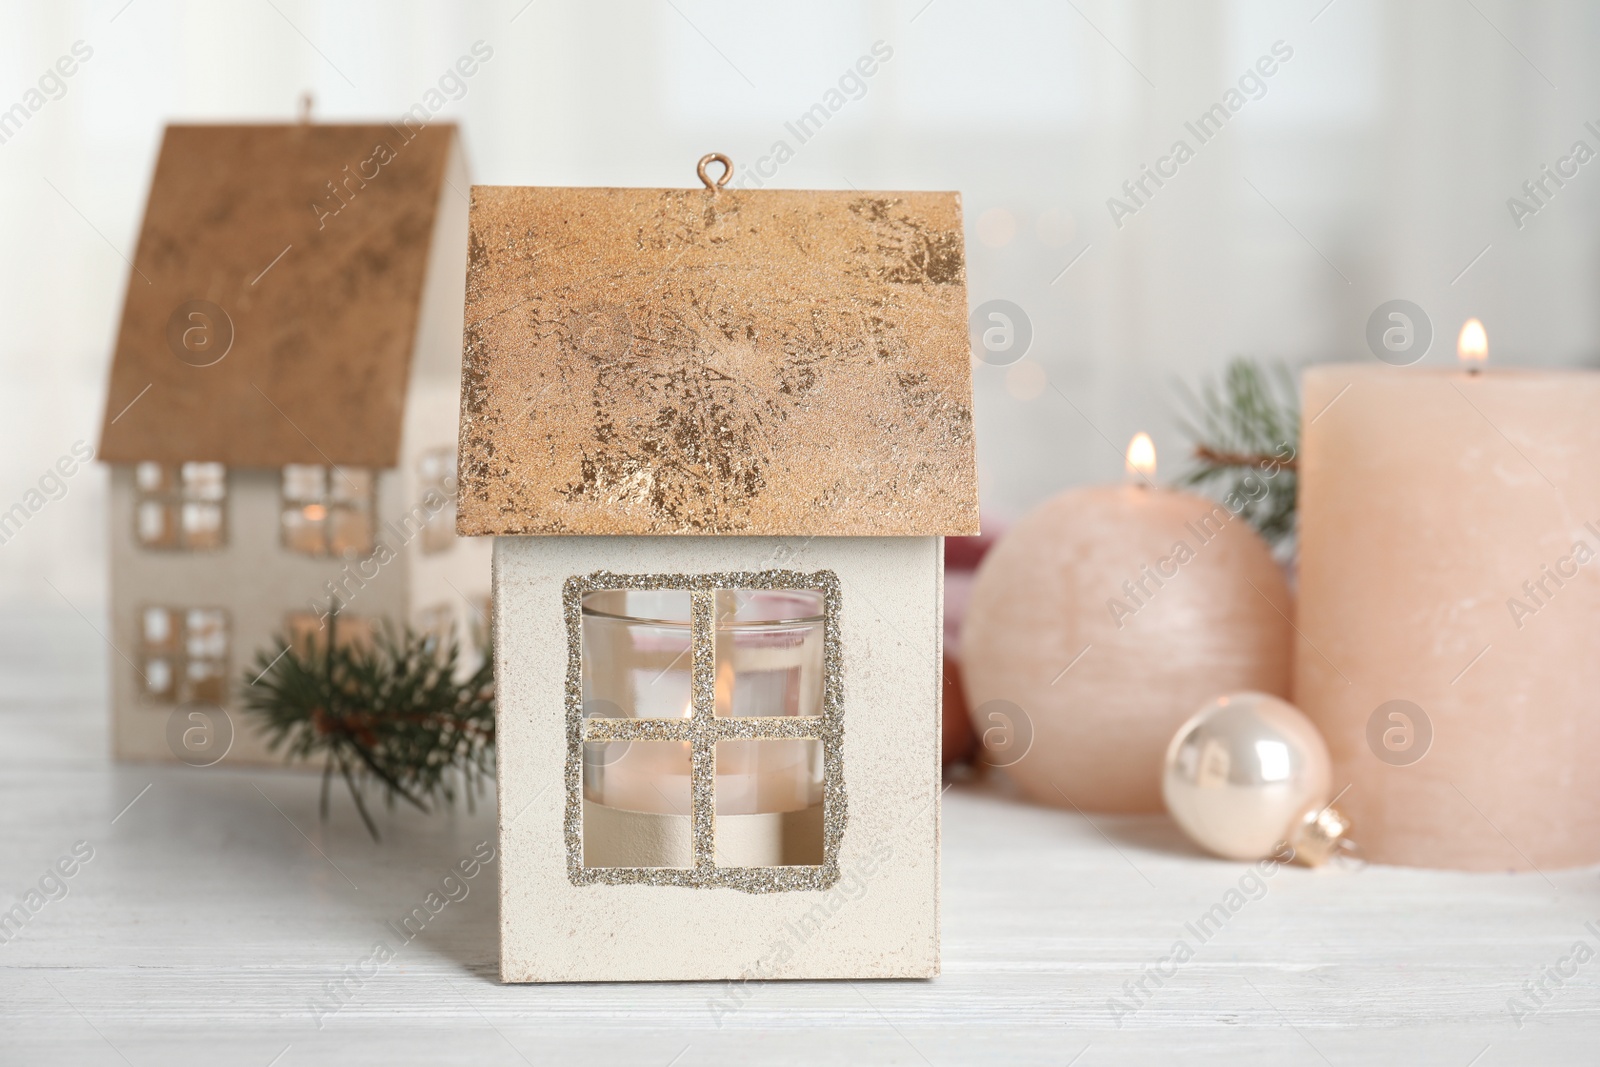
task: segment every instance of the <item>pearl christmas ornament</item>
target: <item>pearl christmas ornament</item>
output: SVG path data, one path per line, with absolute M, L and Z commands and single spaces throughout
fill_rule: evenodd
M 1328 748 L 1308 718 L 1287 702 L 1262 693 L 1244 692 L 1219 697 L 1205 706 L 1178 730 L 1165 754 L 1162 793 L 1171 817 L 1198 845 L 1226 859 L 1253 860 L 1272 855 L 1287 841 L 1297 862 L 1317 867 L 1338 849 L 1351 847 L 1345 837 L 1350 822 L 1328 804 L 1331 766 Z

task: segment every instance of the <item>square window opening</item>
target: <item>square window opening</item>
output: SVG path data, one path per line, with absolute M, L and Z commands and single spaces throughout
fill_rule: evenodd
M 134 530 L 136 543 L 146 549 L 209 551 L 222 549 L 227 543 L 226 515 L 227 473 L 224 464 L 209 462 L 188 462 L 175 465 L 141 461 L 135 468 Z
M 312 612 L 290 612 L 284 618 L 285 638 L 297 654 L 303 658 L 309 657 L 326 646 L 325 642 L 331 630 L 336 649 L 371 649 L 373 642 L 373 626 L 370 618 L 340 610 L 335 619 Z
M 716 617 L 717 715 L 723 717 L 816 717 L 822 715 L 823 677 L 824 598 L 819 590 L 782 588 L 718 590 L 715 594 Z
M 375 476 L 370 469 L 293 464 L 283 467 L 280 524 L 283 546 L 293 552 L 314 557 L 359 558 L 371 553 L 375 546 Z
M 582 621 L 583 703 L 585 714 L 611 717 L 686 719 L 691 716 L 692 640 L 689 593 L 681 590 L 598 590 L 584 596 Z
M 807 575 L 773 570 L 759 574 L 771 584 L 750 584 L 748 575 L 640 575 L 621 587 L 613 574 L 568 580 L 569 654 L 582 688 L 568 708 L 578 721 L 568 760 L 581 762 L 581 796 L 569 791 L 568 809 L 581 814 L 578 833 L 569 837 L 570 863 L 575 882 L 642 881 L 664 884 L 723 885 L 752 890 L 826 887 L 835 880 L 844 804 L 826 804 L 830 780 L 842 784 L 841 756 L 831 748 L 840 728 L 839 656 L 828 651 L 837 638 L 839 592 L 831 571 Z
M 219 608 L 177 608 L 166 606 L 146 606 L 138 614 L 140 687 L 149 703 L 164 704 L 199 702 L 220 705 L 227 701 L 231 627 L 228 612 Z
M 824 859 L 823 813 L 824 743 L 816 739 L 725 740 L 716 745 L 716 863 L 724 867 L 752 867 L 820 865 Z
M 610 741 L 583 744 L 583 788 L 584 864 L 592 868 L 692 868 L 694 864 L 691 830 L 691 744 L 680 741 Z

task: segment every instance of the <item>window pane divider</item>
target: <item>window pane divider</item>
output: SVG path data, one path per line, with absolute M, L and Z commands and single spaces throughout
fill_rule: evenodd
M 561 822 L 571 881 L 579 885 L 650 885 L 700 888 L 725 887 L 754 893 L 829 889 L 840 879 L 839 854 L 847 817 L 843 778 L 843 668 L 840 641 L 841 590 L 833 571 L 799 572 L 775 569 L 691 574 L 646 574 L 599 571 L 566 579 L 561 593 L 568 642 L 565 682 L 566 758 L 563 779 L 566 795 Z M 583 709 L 581 607 L 585 592 L 620 589 L 672 589 L 690 592 L 690 716 L 674 718 L 585 717 Z M 583 863 L 582 820 L 582 748 L 587 742 L 676 741 L 691 745 L 691 813 L 692 867 L 589 867 Z M 715 746 L 722 740 L 819 740 L 824 747 L 823 858 L 822 864 L 763 867 L 722 867 L 715 862 Z M 824 598 L 824 687 L 822 716 L 719 717 L 716 713 L 717 616 L 718 594 L 749 588 L 819 590 Z
M 637 741 L 695 741 L 704 732 L 714 742 L 729 740 L 826 740 L 829 736 L 826 720 L 820 717 L 801 717 L 795 716 L 730 718 L 713 716 L 708 723 L 702 724 L 694 718 L 623 718 L 597 717 L 584 720 L 582 741 L 586 743 Z
M 695 867 L 703 869 L 715 868 L 715 690 L 716 686 L 715 625 L 715 592 L 709 588 L 691 591 L 692 703 L 691 836 Z

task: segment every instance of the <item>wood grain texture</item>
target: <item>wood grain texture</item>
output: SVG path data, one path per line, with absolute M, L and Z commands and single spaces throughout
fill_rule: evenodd
M 492 810 L 424 818 L 403 812 L 384 821 L 385 843 L 372 845 L 343 799 L 326 827 L 317 823 L 315 775 L 111 764 L 105 756 L 104 670 L 110 653 L 80 617 L 66 611 L 45 619 L 0 616 L 0 906 L 8 907 L 81 839 L 95 854 L 0 952 L 0 1063 L 17 1064 L 503 1064 L 899 1063 L 1451 1065 L 1592 1064 L 1600 1019 L 1600 959 L 1587 961 L 1519 1030 L 1506 1005 L 1541 970 L 1556 964 L 1600 917 L 1595 869 L 1551 874 L 1467 874 L 1387 868 L 1279 871 L 1119 1027 L 1106 1002 L 1185 936 L 1185 926 L 1239 885 L 1246 867 L 1196 856 L 1162 817 L 1094 817 L 1024 806 L 993 786 L 956 785 L 945 797 L 944 975 L 934 981 L 777 983 L 742 989 L 733 1011 L 717 1011 L 733 995 L 725 984 L 501 986 L 496 980 L 495 865 L 482 870 L 405 945 L 387 925 L 411 913 L 495 831 Z M 399 946 L 392 960 L 360 973 L 380 939 Z M 326 986 L 353 971 L 337 1002 Z

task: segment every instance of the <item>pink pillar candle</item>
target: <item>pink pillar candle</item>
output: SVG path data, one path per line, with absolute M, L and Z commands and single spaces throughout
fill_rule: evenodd
M 1300 473 L 1300 599 L 1294 701 L 1322 730 L 1331 751 L 1339 807 L 1354 820 L 1352 836 L 1375 862 L 1480 870 L 1551 868 L 1600 862 L 1600 654 L 1600 374 L 1575 371 L 1464 370 L 1332 364 L 1309 369 L 1304 377 L 1304 426 Z

